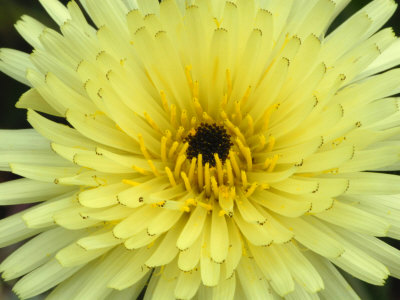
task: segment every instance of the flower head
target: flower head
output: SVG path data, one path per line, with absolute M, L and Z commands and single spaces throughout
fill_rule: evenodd
M 352 299 L 357 297 L 334 266 L 372 284 L 381 285 L 389 275 L 400 277 L 400 252 L 376 237 L 400 238 L 400 177 L 371 171 L 398 170 L 400 146 L 399 100 L 392 96 L 400 92 L 400 68 L 387 71 L 400 63 L 400 44 L 390 28 L 378 31 L 397 8 L 393 0 L 375 0 L 328 35 L 328 27 L 349 1 L 343 0 L 286 1 L 277 0 L 195 1 L 171 0 L 84 0 L 79 1 L 97 27 L 89 25 L 77 3 L 72 1 L 65 7 L 56 0 L 39 0 L 60 28 L 60 32 L 48 28 L 26 15 L 16 25 L 17 30 L 34 48 L 31 55 L 4 48 L 0 54 L 0 70 L 31 87 L 18 102 L 16 107 L 28 109 L 28 120 L 34 129 L 1 131 L 1 168 L 24 177 L 0 185 L 0 204 L 41 203 L 0 222 L 0 245 L 5 246 L 32 237 L 0 265 L 5 280 L 21 277 L 13 290 L 22 298 L 29 298 L 55 287 L 48 299 L 134 299 L 147 286 L 145 299 L 273 299 L 276 295 L 290 299 L 308 299 L 320 295 L 327 299 Z M 68 126 L 51 120 L 48 115 L 64 118 Z

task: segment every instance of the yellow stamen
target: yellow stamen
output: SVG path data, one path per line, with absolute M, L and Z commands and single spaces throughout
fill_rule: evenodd
M 208 161 L 205 165 L 204 175 L 205 189 L 207 196 L 210 196 L 211 190 L 211 185 L 210 170 Z
M 184 128 L 188 128 L 188 117 L 187 112 L 184 108 L 184 110 L 182 110 L 181 115 L 181 124 Z
M 179 156 L 186 153 L 187 150 L 189 146 L 190 145 L 186 142 L 183 146 L 179 152 L 178 156 Z
M 175 139 L 178 141 L 180 141 L 182 138 L 182 136 L 185 130 L 183 126 L 180 126 L 177 131 Z
M 186 159 L 186 155 L 182 155 L 178 156 L 175 166 L 174 172 L 175 178 L 178 178 L 181 171 L 181 168 Z
M 266 139 L 264 135 L 265 134 L 259 134 L 258 137 L 259 142 L 258 143 L 257 148 L 256 146 L 255 151 L 262 151 L 264 148 L 266 143 Z
M 167 148 L 166 150 L 167 139 L 164 135 L 161 139 L 161 157 L 163 163 L 164 161 L 164 164 L 167 160 Z
M 185 199 L 185 204 L 188 206 L 192 205 L 193 206 L 197 206 L 197 201 L 195 199 L 191 198 L 190 198 L 186 200 Z
M 208 211 L 211 211 L 213 208 L 214 207 L 210 204 L 205 203 L 200 201 L 199 202 L 198 200 L 197 205 L 204 208 Z
M 193 190 L 192 189 L 188 178 L 185 172 L 182 171 L 181 174 L 181 176 L 184 182 L 186 190 L 189 191 Z
M 169 167 L 165 167 L 165 170 L 169 180 L 172 186 L 176 186 L 177 185 L 174 177 L 172 173 L 172 172 Z
M 160 176 L 160 174 L 156 168 L 152 160 L 147 160 L 148 163 L 152 171 L 155 175 L 156 176 Z
M 230 160 L 232 164 L 233 170 L 236 176 L 239 177 L 241 176 L 241 174 L 239 166 L 236 158 L 236 154 L 231 150 L 229 153 Z
M 168 157 L 170 160 L 173 156 L 179 145 L 179 142 L 175 141 L 172 145 L 168 153 Z
M 168 103 L 165 92 L 162 90 L 161 89 L 160 93 L 162 104 L 164 109 L 167 114 L 171 113 L 170 112 L 170 111 Z
M 195 127 L 197 123 L 197 118 L 196 117 L 192 117 L 190 122 L 190 126 L 193 127 Z
M 228 214 L 226 212 L 225 210 L 220 210 L 218 214 L 221 218 L 223 216 Z
M 193 98 L 193 102 L 196 113 L 199 117 L 201 117 L 203 113 L 203 110 L 201 104 L 199 102 L 198 98 Z
M 122 183 L 127 184 L 133 186 L 137 186 L 141 184 L 141 183 L 131 180 L 127 179 L 123 179 L 122 182 Z
M 272 159 L 272 160 L 268 168 L 267 172 L 271 172 L 275 169 L 277 162 L 279 158 L 279 155 L 276 154 Z
M 172 137 L 172 133 L 171 131 L 167 129 L 166 131 L 165 129 L 165 135 L 167 139 L 167 145 L 170 141 L 171 142 Z
M 246 161 L 248 171 L 249 169 L 249 172 L 252 168 L 252 160 L 251 151 L 249 147 L 245 147 L 242 142 L 241 142 L 239 138 L 238 139 L 237 137 L 236 142 L 242 154 Z
M 199 81 L 195 80 L 193 83 L 192 96 L 195 98 L 199 98 Z
M 223 174 L 222 163 L 217 153 L 215 153 L 214 156 L 216 162 L 216 166 L 218 179 L 218 183 L 222 185 L 223 183 Z
M 228 158 L 228 160 L 226 160 L 225 165 L 226 165 L 226 169 L 228 180 L 228 184 L 231 186 L 233 186 L 234 183 L 232 169 L 231 162 Z
M 151 160 L 151 157 L 146 148 L 144 142 L 143 137 L 140 133 L 138 136 L 139 140 L 140 149 L 145 158 L 149 160 L 150 158 Z
M 135 165 L 131 167 L 136 171 L 141 174 L 146 175 L 149 173 L 144 169 Z
M 177 109 L 175 104 L 172 104 L 171 107 L 171 112 L 170 121 L 173 127 L 176 128 L 177 126 Z
M 190 207 L 186 206 L 183 206 L 179 209 L 182 211 L 186 212 L 190 212 L 190 210 L 191 212 Z
M 274 136 L 270 136 L 269 139 L 269 141 L 267 151 L 270 152 L 272 151 L 275 144 L 276 140 Z
M 242 184 L 243 188 L 246 188 L 248 184 L 246 172 L 243 170 L 242 169 L 241 174 Z
M 215 178 L 215 176 L 211 176 L 211 186 L 213 193 L 214 191 L 214 195 L 217 199 L 219 191 L 218 184 Z
M 250 197 L 254 192 L 258 186 L 258 183 L 256 182 L 254 182 L 247 191 L 245 195 L 245 197 Z
M 252 115 L 247 114 L 245 120 L 246 118 L 247 123 L 247 127 L 245 135 L 249 136 L 253 136 L 254 132 L 254 121 L 252 117 L 250 116 Z
M 268 108 L 266 110 L 263 117 L 264 121 L 262 128 L 263 132 L 264 131 L 268 129 L 271 116 L 274 111 L 275 110 L 279 108 L 280 104 L 274 104 L 276 105 L 272 105 Z
M 199 188 L 202 189 L 203 187 L 203 171 L 202 158 L 202 154 L 199 154 L 198 157 L 197 162 L 198 184 Z
M 248 86 L 244 95 L 240 101 L 240 103 L 242 107 L 246 104 L 251 92 L 252 87 L 250 86 Z
M 221 102 L 221 108 L 224 109 L 225 109 L 226 106 L 228 101 L 228 94 L 224 94 L 224 95 Z
M 144 112 L 144 115 L 146 120 L 150 125 L 153 129 L 159 132 L 161 132 L 161 131 L 157 125 L 154 121 L 148 114 L 147 112 Z
M 193 90 L 193 82 L 191 74 L 192 67 L 191 65 L 187 65 L 185 68 L 185 73 L 187 81 L 191 90 Z
M 236 124 L 240 124 L 242 122 L 242 118 L 241 105 L 240 101 L 235 101 L 234 104 L 234 110 L 235 112 L 234 117 L 235 115 L 235 120 Z
M 213 121 L 211 117 L 207 114 L 208 113 L 204 111 L 202 114 L 202 116 L 203 120 L 207 122 L 211 122 Z
M 195 157 L 193 158 L 192 158 L 190 167 L 188 175 L 189 181 L 192 182 L 193 180 L 196 164 L 197 159 Z
M 267 158 L 264 163 L 264 169 L 267 169 L 270 165 L 272 161 L 272 158 Z

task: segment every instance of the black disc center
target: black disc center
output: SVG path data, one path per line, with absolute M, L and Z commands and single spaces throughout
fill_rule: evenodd
M 216 124 L 211 124 L 201 123 L 199 127 L 196 129 L 195 134 L 190 135 L 185 138 L 185 141 L 188 142 L 189 146 L 186 153 L 188 159 L 197 158 L 199 154 L 202 154 L 202 161 L 204 166 L 207 162 L 211 166 L 215 166 L 216 164 L 215 158 L 214 154 L 218 154 L 218 156 L 222 163 L 224 163 L 229 154 L 229 151 L 232 145 L 233 145 L 230 140 L 231 137 L 223 126 L 219 126 Z

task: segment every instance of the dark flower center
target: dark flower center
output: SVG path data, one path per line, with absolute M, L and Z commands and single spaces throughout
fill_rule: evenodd
M 197 158 L 199 154 L 202 154 L 202 161 L 204 166 L 207 162 L 211 166 L 215 166 L 216 164 L 215 158 L 214 154 L 218 154 L 218 156 L 222 163 L 224 163 L 229 154 L 229 150 L 233 144 L 230 140 L 230 136 L 227 132 L 225 128 L 216 124 L 209 124 L 201 123 L 199 127 L 196 130 L 195 134 L 187 136 L 185 140 L 189 145 L 187 152 L 187 158 L 191 159 L 195 157 Z

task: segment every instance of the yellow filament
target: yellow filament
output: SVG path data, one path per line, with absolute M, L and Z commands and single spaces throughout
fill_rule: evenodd
M 203 187 L 203 173 L 202 158 L 202 154 L 199 154 L 198 157 L 197 162 L 198 168 L 197 166 L 198 180 L 198 184 L 200 189 L 204 188 Z
M 213 193 L 214 191 L 214 195 L 217 199 L 219 191 L 218 184 L 215 178 L 215 176 L 211 176 L 211 186 Z
M 245 134 L 249 136 L 252 136 L 254 133 L 254 121 L 252 117 L 248 114 L 246 115 L 247 127 L 246 132 Z
M 184 109 L 181 113 L 181 125 L 186 128 L 188 127 L 188 120 L 187 111 Z
M 230 151 L 229 154 L 230 160 L 232 164 L 233 169 L 236 176 L 239 177 L 241 176 L 241 174 L 239 166 L 237 162 L 235 153 L 232 151 Z
M 269 125 L 270 119 L 272 114 L 275 109 L 279 108 L 279 104 L 277 104 L 270 106 L 265 112 L 263 118 L 264 118 L 264 122 L 262 128 L 263 131 L 267 130 Z
M 235 115 L 235 120 L 236 124 L 240 124 L 242 120 L 241 104 L 240 101 L 235 101 L 234 106 L 234 110 L 235 112 L 234 117 Z
M 232 168 L 230 160 L 228 160 L 230 159 L 226 160 L 225 165 L 226 165 L 226 169 L 228 180 L 228 184 L 231 186 L 233 186 L 234 183 L 233 176 Z
M 269 139 L 268 147 L 267 150 L 268 152 L 272 151 L 275 144 L 276 140 L 274 136 L 270 136 Z
M 190 126 L 193 127 L 195 127 L 197 123 L 197 118 L 196 117 L 192 117 L 190 122 Z
M 153 119 L 149 116 L 147 112 L 144 112 L 144 115 L 146 120 L 150 125 L 153 129 L 159 132 L 161 132 L 159 128 Z
M 198 98 L 193 98 L 193 102 L 196 113 L 199 117 L 201 117 L 203 113 L 203 110 L 201 104 L 199 102 Z
M 179 141 L 182 139 L 182 136 L 185 130 L 184 127 L 180 126 L 177 131 L 176 136 L 176 140 Z
M 224 95 L 221 102 L 221 108 L 224 109 L 225 109 L 226 106 L 228 101 L 228 94 L 224 94 Z
M 189 191 L 193 190 L 192 189 L 188 178 L 185 172 L 182 171 L 181 174 L 181 176 L 184 182 L 186 190 Z
M 186 150 L 188 149 L 189 145 L 188 143 L 185 143 L 179 152 L 178 156 L 181 155 L 185 154 Z
M 198 200 L 197 205 L 204 208 L 208 211 L 211 211 L 213 208 L 214 207 L 210 204 L 205 203 L 200 201 L 199 202 Z
M 242 142 L 241 142 L 239 138 L 238 139 L 237 137 L 236 142 L 242 154 L 246 161 L 248 171 L 249 169 L 249 172 L 252 168 L 252 159 L 251 152 L 250 148 L 244 146 Z
M 146 170 L 135 165 L 133 166 L 132 167 L 132 168 L 141 174 L 145 175 L 149 174 L 148 173 Z
M 259 134 L 258 136 L 259 142 L 258 146 L 256 147 L 256 151 L 260 151 L 264 149 L 266 143 L 266 139 L 264 135 L 263 134 Z
M 223 174 L 222 163 L 217 153 L 215 153 L 214 156 L 216 162 L 216 166 L 218 179 L 218 183 L 222 185 L 223 183 Z
M 173 127 L 176 128 L 177 126 L 177 109 L 175 104 L 172 104 L 171 107 L 171 112 L 170 121 Z
M 169 143 L 171 141 L 172 137 L 172 132 L 171 131 L 167 129 L 166 131 L 165 129 L 165 135 L 167 139 L 167 143 Z
M 246 188 L 248 184 L 246 172 L 243 170 L 241 172 L 241 176 L 243 188 Z
M 211 122 L 212 120 L 212 118 L 207 114 L 208 113 L 204 111 L 202 114 L 202 116 L 203 120 L 207 122 Z
M 173 156 L 175 152 L 179 145 L 179 142 L 175 141 L 172 145 L 170 149 L 168 154 L 168 158 L 171 159 Z
M 234 131 L 235 134 L 244 144 L 246 140 L 245 139 L 245 138 L 238 127 L 235 127 L 233 131 Z
M 172 172 L 169 167 L 165 167 L 165 170 L 169 180 L 172 186 L 176 186 L 177 185 L 174 177 L 172 173 Z
M 205 165 L 204 175 L 205 189 L 207 195 L 209 196 L 211 192 L 211 185 L 210 170 L 208 161 Z
M 163 163 L 164 161 L 164 164 L 167 160 L 167 148 L 166 150 L 167 144 L 166 146 L 167 142 L 167 139 L 164 135 L 161 139 L 161 158 Z
M 220 115 L 222 119 L 222 120 L 226 121 L 228 118 L 228 117 L 225 111 L 223 109 L 220 114 Z
M 245 195 L 245 197 L 250 197 L 254 192 L 258 186 L 258 183 L 256 182 L 254 182 L 247 191 Z
M 277 162 L 279 158 L 279 155 L 274 155 L 274 157 L 273 157 L 271 162 L 268 168 L 267 172 L 271 172 L 275 169 Z
M 147 160 L 148 163 L 152 171 L 156 176 L 160 176 L 160 174 L 156 168 L 152 160 Z
M 193 82 L 191 74 L 192 67 L 191 65 L 187 65 L 185 68 L 185 73 L 187 81 L 191 90 L 193 90 Z
M 195 199 L 191 198 L 190 198 L 186 200 L 185 199 L 185 204 L 188 206 L 192 205 L 193 206 L 197 206 L 197 201 Z
M 143 137 L 140 133 L 138 136 L 139 140 L 140 149 L 145 158 L 149 160 L 150 158 L 151 160 L 151 157 L 146 148 L 144 142 Z
M 186 159 L 186 155 L 182 155 L 178 156 L 175 166 L 174 172 L 175 178 L 178 178 L 181 171 L 181 168 Z
M 267 169 L 268 169 L 268 168 L 270 165 L 272 161 L 272 158 L 267 158 L 264 163 L 264 168 Z
M 192 182 L 193 180 L 196 164 L 197 159 L 195 157 L 193 158 L 192 158 L 190 167 L 188 175 L 189 181 Z
M 186 212 L 190 212 L 190 207 L 186 206 L 183 206 L 179 209 L 182 211 Z
M 162 104 L 165 111 L 165 112 L 169 114 L 170 112 L 169 106 L 168 103 L 165 92 L 162 90 L 161 89 L 160 93 Z
M 249 85 L 244 95 L 240 101 L 242 107 L 246 104 L 251 92 L 252 87 L 250 86 Z
M 196 79 L 193 84 L 193 86 L 192 93 L 194 98 L 199 98 L 199 83 Z
M 141 183 L 131 180 L 127 179 L 123 179 L 122 182 L 122 183 L 127 184 L 133 186 L 137 186 L 141 184 Z

